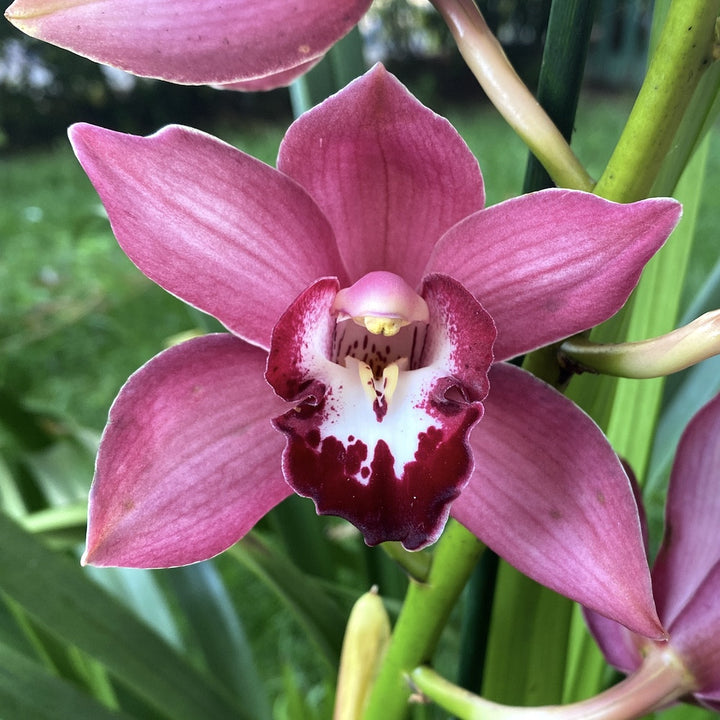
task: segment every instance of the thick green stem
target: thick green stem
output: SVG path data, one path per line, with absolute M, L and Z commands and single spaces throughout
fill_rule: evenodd
M 647 74 L 625 128 L 605 171 L 595 187 L 596 194 L 620 202 L 631 202 L 648 196 L 663 161 L 670 148 L 687 106 L 702 75 L 712 62 L 715 37 L 715 24 L 720 8 L 720 0 L 673 0 L 657 48 L 653 54 Z
M 412 669 L 430 659 L 445 623 L 484 547 L 473 534 L 455 521 L 451 520 L 436 547 L 427 582 L 423 583 L 411 580 L 406 598 L 392 634 L 389 646 L 363 716 L 365 720 L 399 720 L 407 714 L 410 689 L 406 678 Z

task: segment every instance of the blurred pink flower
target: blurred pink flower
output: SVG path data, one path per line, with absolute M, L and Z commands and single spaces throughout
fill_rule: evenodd
M 286 85 L 316 64 L 333 44 L 351 30 L 370 6 L 370 0 L 189 0 L 15 0 L 5 13 L 7 19 L 25 33 L 99 62 L 123 69 L 137 75 L 158 78 L 178 83 L 232 85 L 235 89 L 266 90 Z
M 101 197 L 120 245 L 146 275 L 187 302 L 217 317 L 231 332 L 199 337 L 163 352 L 132 376 L 116 398 L 102 441 L 91 495 L 86 563 L 148 567 L 178 565 L 205 559 L 227 548 L 292 491 L 313 498 L 319 512 L 343 516 L 360 528 L 369 544 L 395 539 L 416 550 L 437 539 L 450 512 L 490 547 L 533 578 L 645 634 L 659 637 L 637 509 L 628 479 L 611 447 L 592 421 L 560 393 L 505 360 L 597 324 L 617 311 L 636 283 L 641 269 L 679 221 L 680 205 L 666 198 L 620 206 L 586 193 L 553 189 L 520 197 L 485 209 L 483 181 L 476 161 L 452 125 L 420 104 L 382 65 L 295 121 L 284 137 L 276 170 L 200 131 L 171 126 L 146 139 L 79 124 L 70 130 L 75 151 Z

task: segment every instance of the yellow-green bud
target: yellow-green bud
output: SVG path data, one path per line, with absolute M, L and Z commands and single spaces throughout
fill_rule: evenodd
M 390 620 L 375 585 L 370 591 L 361 596 L 356 602 L 351 612 L 346 629 L 342 649 L 333 720 L 357 720 L 361 718 L 364 707 L 390 636 Z

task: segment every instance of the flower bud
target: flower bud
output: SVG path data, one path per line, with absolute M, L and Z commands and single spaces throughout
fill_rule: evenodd
M 361 716 L 380 663 L 390 636 L 390 621 L 376 586 L 373 586 L 370 591 L 361 596 L 356 602 L 350 614 L 343 643 L 333 720 L 358 720 Z

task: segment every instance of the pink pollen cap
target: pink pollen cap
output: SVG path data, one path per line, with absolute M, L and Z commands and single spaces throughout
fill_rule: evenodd
M 332 310 L 343 316 L 358 318 L 372 317 L 401 319 L 406 323 L 429 321 L 429 312 L 425 300 L 402 278 L 394 273 L 383 271 L 374 271 L 365 275 L 350 287 L 338 291 Z

